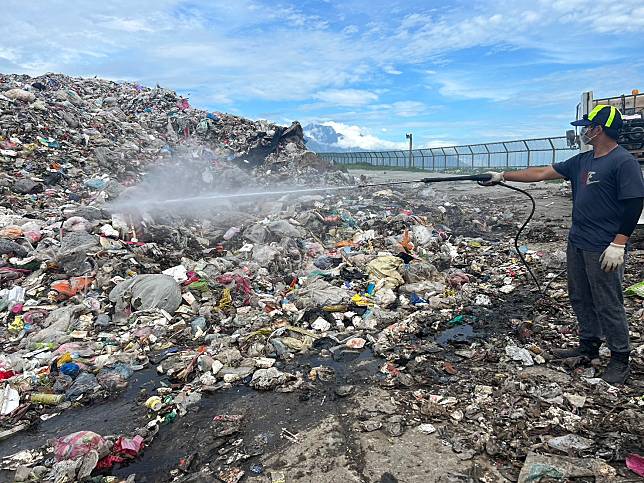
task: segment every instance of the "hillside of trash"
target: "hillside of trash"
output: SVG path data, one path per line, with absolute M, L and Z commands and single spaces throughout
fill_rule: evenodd
M 437 482 L 631 481 L 644 473 L 644 298 L 642 245 L 634 245 L 627 262 L 625 303 L 631 326 L 633 372 L 628 384 L 614 388 L 598 377 L 608 352 L 588 366 L 579 361 L 553 361 L 549 349 L 576 344 L 577 334 L 565 284 L 565 244 L 571 196 L 565 183 L 533 186 L 539 212 L 518 246 L 546 290 L 538 292 L 516 254 L 513 238 L 529 210 L 518 195 L 463 182 L 432 188 L 419 184 L 356 188 L 368 180 L 391 181 L 397 174 L 356 173 L 333 166 L 307 150 L 299 122 L 286 127 L 192 107 L 189 100 L 166 88 L 52 74 L 36 77 L 0 74 L 0 317 L 0 481 L 188 481 L 257 482 L 338 481 L 340 469 L 346 481 L 423 481 L 424 472 L 443 468 Z M 396 460 L 391 453 L 411 441 L 430 452 L 421 465 L 409 453 Z M 348 189 L 286 193 L 306 186 Z

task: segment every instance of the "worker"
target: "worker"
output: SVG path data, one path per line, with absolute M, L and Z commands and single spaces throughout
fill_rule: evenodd
M 599 357 L 599 349 L 604 339 L 610 351 L 610 360 L 601 378 L 611 384 L 623 384 L 629 375 L 629 330 L 624 307 L 622 282 L 628 241 L 637 224 L 643 206 L 644 194 L 644 181 L 638 161 L 625 149 L 616 142 L 623 123 L 620 111 L 612 106 L 598 105 L 588 114 L 570 124 L 581 127 L 581 140 L 594 149 L 576 155 L 566 161 L 543 167 L 534 167 L 516 171 L 488 173 L 493 175 L 487 185 L 505 181 L 520 182 L 534 182 L 564 178 L 571 181 L 573 198 L 572 221 L 567 244 L 567 276 L 570 302 L 578 321 L 580 342 L 577 347 L 552 350 L 556 359 L 578 358 L 588 361 Z

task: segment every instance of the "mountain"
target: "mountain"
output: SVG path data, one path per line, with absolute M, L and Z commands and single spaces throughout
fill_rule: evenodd
M 407 149 L 407 141 L 395 141 L 381 138 L 371 133 L 369 129 L 361 126 L 342 123 L 334 121 L 326 121 L 322 123 L 311 123 L 303 128 L 307 147 L 310 151 L 319 152 L 375 151 Z
M 360 150 L 359 148 L 343 148 L 338 145 L 344 138 L 344 136 L 336 131 L 332 126 L 313 123 L 311 123 L 304 127 L 304 138 L 308 149 L 315 152 L 342 152 Z

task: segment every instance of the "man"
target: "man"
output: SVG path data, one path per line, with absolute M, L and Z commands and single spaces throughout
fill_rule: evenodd
M 579 154 L 563 162 L 545 167 L 537 167 L 502 173 L 493 173 L 488 185 L 504 181 L 533 182 L 565 178 L 571 181 L 573 197 L 572 225 L 569 234 L 567 250 L 568 287 L 571 304 L 578 320 L 580 340 L 578 347 L 553 351 L 555 357 L 562 359 L 576 357 L 591 359 L 597 358 L 603 337 L 612 354 L 602 377 L 609 384 L 623 384 L 629 375 L 629 332 L 623 302 L 622 286 L 626 245 L 637 224 L 642 209 L 644 197 L 644 181 L 639 164 L 631 154 L 616 142 L 623 123 L 620 111 L 611 106 L 597 105 L 589 114 L 570 124 L 582 127 L 581 134 L 584 143 L 592 145 L 594 150 Z

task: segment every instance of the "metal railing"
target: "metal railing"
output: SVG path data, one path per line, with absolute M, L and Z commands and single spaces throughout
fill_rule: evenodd
M 338 164 L 368 164 L 374 166 L 402 167 L 436 171 L 459 169 L 474 170 L 488 168 L 523 168 L 533 166 L 543 166 L 568 159 L 579 151 L 577 146 L 569 146 L 565 136 L 559 137 L 532 139 L 421 149 L 412 150 L 361 152 L 322 152 L 316 154 L 320 157 Z

